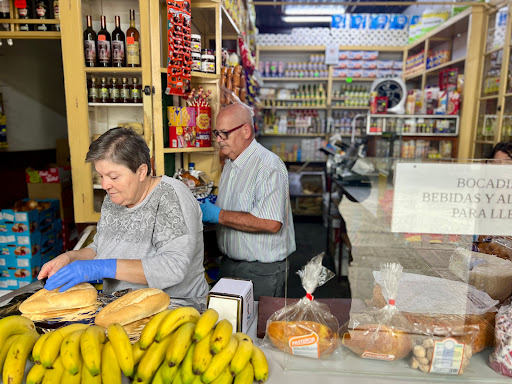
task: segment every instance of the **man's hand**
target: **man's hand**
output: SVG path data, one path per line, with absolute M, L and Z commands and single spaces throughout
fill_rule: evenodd
M 61 287 L 59 291 L 63 292 L 76 285 L 81 283 L 104 278 L 115 278 L 117 267 L 117 259 L 106 259 L 104 260 L 77 260 L 62 268 L 47 280 L 45 287 L 48 290 L 52 290 Z
M 64 253 L 44 264 L 40 271 L 38 275 L 38 280 L 42 279 L 46 277 L 50 277 L 62 268 L 68 265 L 71 261 L 71 257 L 66 253 Z
M 212 223 L 218 223 L 219 219 L 219 215 L 221 210 L 221 208 L 213 204 L 207 199 L 206 199 L 204 203 L 200 205 L 202 211 L 203 217 L 203 222 Z

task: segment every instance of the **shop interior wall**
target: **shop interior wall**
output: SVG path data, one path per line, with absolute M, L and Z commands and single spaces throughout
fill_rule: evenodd
M 7 131 L 8 149 L 0 151 L 0 176 L 2 183 L 0 190 L 0 209 L 13 204 L 16 200 L 27 196 L 27 189 L 25 179 L 25 170 L 26 166 L 41 167 L 56 161 L 56 139 L 67 138 L 67 129 L 62 58 L 60 40 L 15 40 L 11 47 L 3 39 L 0 48 L 0 93 L 2 93 L 7 122 Z

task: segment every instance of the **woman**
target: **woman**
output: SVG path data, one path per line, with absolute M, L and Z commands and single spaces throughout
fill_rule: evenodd
M 512 163 L 512 142 L 501 142 L 497 144 L 496 144 L 494 148 L 493 149 L 491 158 L 495 160 L 493 163 Z
M 44 265 L 37 278 L 49 277 L 44 288 L 51 290 L 60 287 L 60 291 L 64 291 L 77 284 L 103 278 L 104 292 L 109 293 L 122 289 L 152 287 L 162 289 L 172 297 L 183 298 L 207 297 L 208 287 L 204 275 L 203 258 L 204 252 L 201 213 L 199 205 L 187 187 L 180 181 L 166 176 L 152 177 L 149 149 L 142 137 L 131 130 L 123 128 L 115 128 L 108 131 L 90 145 L 85 162 L 91 162 L 101 178 L 101 186 L 107 193 L 101 209 L 101 216 L 93 243 L 84 249 L 64 253 Z

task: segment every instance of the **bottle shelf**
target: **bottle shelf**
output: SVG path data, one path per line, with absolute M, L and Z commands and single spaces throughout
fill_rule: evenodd
M 336 110 L 368 110 L 369 108 L 369 106 L 364 107 L 360 106 L 331 106 L 331 109 Z
M 345 81 L 350 80 L 347 82 L 363 82 L 361 81 L 367 82 L 374 81 L 380 78 L 362 78 L 352 77 L 354 78 L 346 77 L 333 77 L 332 80 L 335 81 Z
M 288 77 L 264 77 L 261 79 L 265 82 L 266 81 L 270 82 L 283 81 L 297 81 L 295 82 L 304 81 L 319 81 L 324 82 L 328 81 L 328 77 L 298 77 L 294 78 Z
M 140 67 L 85 67 L 84 65 L 84 70 L 88 73 L 105 73 L 103 74 L 117 73 L 122 74 L 120 73 L 135 74 L 142 74 L 142 68 Z
M 88 103 L 88 106 L 91 107 L 141 107 L 145 104 L 141 103 Z
M 326 133 L 316 133 L 296 134 L 287 134 L 289 133 L 283 134 L 264 133 L 259 136 L 260 137 L 279 137 L 283 138 L 290 137 L 323 137 L 327 135 Z
M 0 19 L 1 23 L 4 24 L 60 24 L 62 20 L 56 19 Z
M 320 110 L 327 109 L 327 106 L 280 106 L 276 107 L 264 107 L 260 109 L 267 110 Z
M 185 152 L 189 153 L 200 152 L 214 152 L 215 148 L 213 147 L 202 147 L 204 148 L 198 147 L 193 147 L 189 148 L 165 148 L 163 149 L 163 153 L 178 153 Z
M 61 32 L 51 31 L 47 32 L 31 31 L 0 31 L 0 39 L 61 39 Z

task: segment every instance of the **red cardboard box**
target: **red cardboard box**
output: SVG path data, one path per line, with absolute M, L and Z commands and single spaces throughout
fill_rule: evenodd
M 26 183 L 60 183 L 69 182 L 71 177 L 71 169 L 68 167 L 52 167 L 45 170 L 37 170 L 30 168 L 26 168 Z

